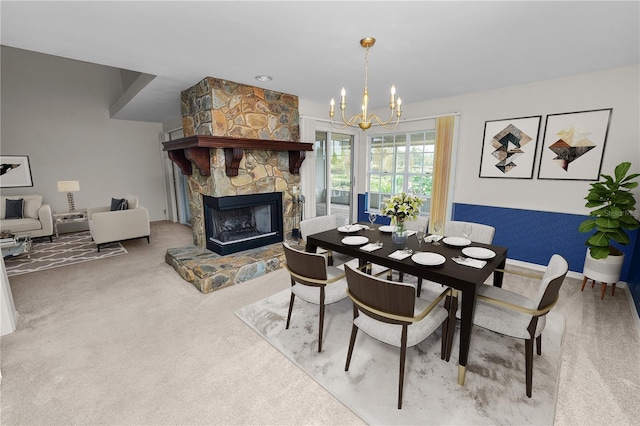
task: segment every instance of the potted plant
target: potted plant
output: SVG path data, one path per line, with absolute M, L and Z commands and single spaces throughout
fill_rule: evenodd
M 638 182 L 631 182 L 640 175 L 639 173 L 627 174 L 631 166 L 631 162 L 622 162 L 615 169 L 613 177 L 601 173 L 601 181 L 592 184 L 587 196 L 585 207 L 596 208 L 590 212 L 590 218 L 582 222 L 579 226 L 579 231 L 585 233 L 597 230 L 587 240 L 585 244 L 588 246 L 584 269 L 584 276 L 596 281 L 615 284 L 619 279 L 625 255 L 618 249 L 612 245 L 612 241 L 625 245 L 630 243 L 630 239 L 625 230 L 634 230 L 640 226 L 640 222 L 631 214 L 635 209 L 636 201 L 631 190 L 638 186 Z

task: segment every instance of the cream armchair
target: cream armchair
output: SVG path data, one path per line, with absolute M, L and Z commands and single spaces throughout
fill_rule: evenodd
M 150 242 L 150 225 L 148 211 L 146 208 L 138 204 L 138 197 L 133 195 L 124 196 L 129 207 L 125 210 L 119 210 L 111 211 L 111 206 L 94 207 L 87 210 L 90 231 L 99 253 L 101 245 L 112 242 L 138 238 L 146 238 L 148 243 Z

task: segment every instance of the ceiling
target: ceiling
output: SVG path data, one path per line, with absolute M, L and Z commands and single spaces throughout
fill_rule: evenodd
M 407 111 L 412 103 L 640 63 L 640 3 L 636 1 L 499 1 L 495 2 L 423 1 L 318 2 L 304 1 L 277 2 L 273 1 L 71 2 L 16 2 L 3 0 L 1 4 L 1 44 L 9 46 L 157 76 L 113 116 L 120 119 L 157 122 L 166 122 L 179 117 L 179 93 L 208 76 L 296 95 L 306 102 L 328 106 L 331 97 L 339 98 L 340 88 L 346 86 L 348 111 L 358 112 L 364 80 L 364 49 L 358 44 L 361 38 L 371 36 L 378 39 L 369 56 L 369 94 L 373 108 L 387 108 L 390 85 L 394 83 Z M 254 76 L 268 74 L 274 79 L 265 83 L 256 81 Z

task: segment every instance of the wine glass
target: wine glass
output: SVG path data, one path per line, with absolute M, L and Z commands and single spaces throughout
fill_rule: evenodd
M 439 245 L 441 244 L 439 240 L 440 235 L 442 228 L 442 224 L 439 222 L 434 222 L 433 227 L 435 238 L 432 243 L 434 245 Z
M 369 212 L 369 215 L 368 215 L 370 223 L 371 223 L 371 229 L 373 229 L 373 225 L 377 218 L 377 214 L 374 212 Z
M 465 239 L 469 240 L 472 230 L 472 227 L 470 223 L 467 223 L 463 225 L 462 230 L 462 234 Z
M 420 225 L 417 230 L 416 235 L 418 242 L 418 250 L 422 249 L 421 248 L 421 245 L 424 239 L 425 235 L 425 227 L 421 225 Z

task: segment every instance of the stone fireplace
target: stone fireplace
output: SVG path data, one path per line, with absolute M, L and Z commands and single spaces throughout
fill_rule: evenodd
M 298 96 L 276 92 L 210 77 L 206 77 L 197 84 L 181 93 L 181 107 L 184 138 L 164 143 L 164 150 L 188 178 L 188 194 L 194 245 L 198 250 L 210 251 L 205 224 L 207 220 L 205 200 L 214 199 L 224 199 L 260 194 L 278 194 L 281 201 L 281 228 L 269 231 L 279 233 L 281 238 L 291 233 L 294 227 L 296 210 L 292 200 L 300 184 L 299 168 L 305 157 L 305 152 L 312 150 L 312 144 L 299 142 Z M 234 256 L 232 251 L 218 249 L 216 256 Z M 238 213 L 237 221 L 242 222 L 247 211 Z M 223 247 L 227 241 L 219 241 Z M 269 240 L 264 237 L 264 242 L 269 244 Z

